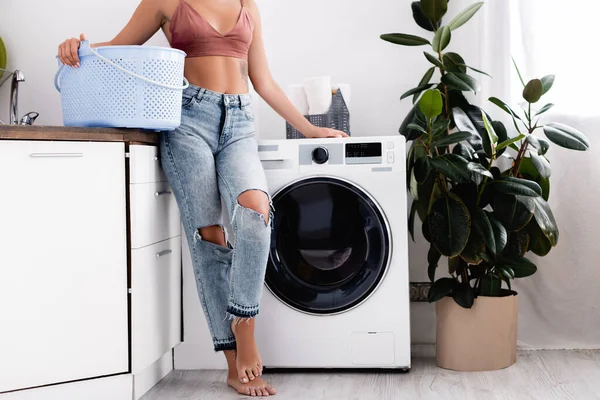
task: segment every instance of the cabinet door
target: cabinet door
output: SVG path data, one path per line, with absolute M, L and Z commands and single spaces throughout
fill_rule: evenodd
M 131 283 L 132 319 L 132 371 L 135 375 L 149 366 L 181 342 L 181 289 L 182 285 L 181 276 L 181 239 L 177 237 L 140 249 L 132 250 L 132 279 Z
M 0 392 L 17 389 L 126 372 L 128 367 L 127 266 L 125 168 L 124 143 L 96 143 L 0 141 L 0 327 Z

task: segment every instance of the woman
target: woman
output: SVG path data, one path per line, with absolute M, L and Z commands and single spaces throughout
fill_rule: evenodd
M 183 93 L 182 124 L 177 130 L 163 134 L 161 146 L 162 164 L 178 203 L 190 247 L 198 290 L 213 340 L 215 351 L 223 351 L 229 367 L 227 384 L 242 394 L 253 396 L 275 395 L 275 389 L 261 379 L 262 369 L 261 358 L 254 339 L 254 318 L 258 312 L 270 242 L 270 204 L 265 177 L 258 155 L 248 83 L 249 77 L 257 93 L 277 112 L 293 126 L 308 137 L 346 137 L 343 132 L 313 126 L 298 112 L 271 77 L 263 45 L 261 20 L 255 0 L 142 0 L 128 24 L 112 41 L 92 45 L 142 45 L 161 28 L 172 46 L 186 52 L 185 75 L 191 84 Z M 72 38 L 59 45 L 59 57 L 63 63 L 75 67 L 79 66 L 78 50 L 81 39 Z M 228 244 L 222 227 L 221 204 L 222 198 L 227 206 L 235 239 L 235 249 Z

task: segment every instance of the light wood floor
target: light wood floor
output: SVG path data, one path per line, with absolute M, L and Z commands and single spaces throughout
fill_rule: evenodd
M 385 373 L 305 373 L 301 374 L 279 373 L 264 376 L 279 390 L 274 400 L 432 400 L 474 399 L 491 400 L 561 400 L 565 399 L 584 400 L 600 399 L 600 351 L 542 351 L 520 352 L 517 364 L 505 370 L 485 373 L 459 373 L 436 368 L 434 358 L 417 358 L 413 360 L 413 368 L 409 374 Z M 225 376 L 223 371 L 174 371 L 141 399 L 146 400 L 225 400 L 244 398 L 229 390 L 224 383 Z

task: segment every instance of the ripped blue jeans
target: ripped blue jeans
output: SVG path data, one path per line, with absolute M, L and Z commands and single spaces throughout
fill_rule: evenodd
M 250 95 L 225 95 L 191 85 L 183 92 L 182 109 L 182 123 L 178 129 L 163 133 L 161 147 L 162 165 L 178 204 L 189 245 L 198 291 L 212 337 L 215 351 L 232 350 L 237 346 L 231 327 L 231 320 L 237 318 L 251 318 L 258 314 L 270 244 L 272 214 L 268 216 L 268 224 L 263 214 L 240 205 L 237 198 L 246 191 L 255 190 L 263 192 L 269 198 L 265 175 L 258 154 L 258 146 L 255 135 Z M 232 229 L 234 245 L 222 246 L 203 240 L 200 233 L 202 227 L 223 226 L 222 199 L 226 206 Z

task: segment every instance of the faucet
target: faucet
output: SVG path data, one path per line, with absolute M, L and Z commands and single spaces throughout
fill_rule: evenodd
M 23 73 L 19 70 L 15 70 L 13 74 L 11 86 L 10 97 L 10 109 L 9 124 L 18 124 L 18 95 L 19 83 L 25 81 L 25 77 Z

